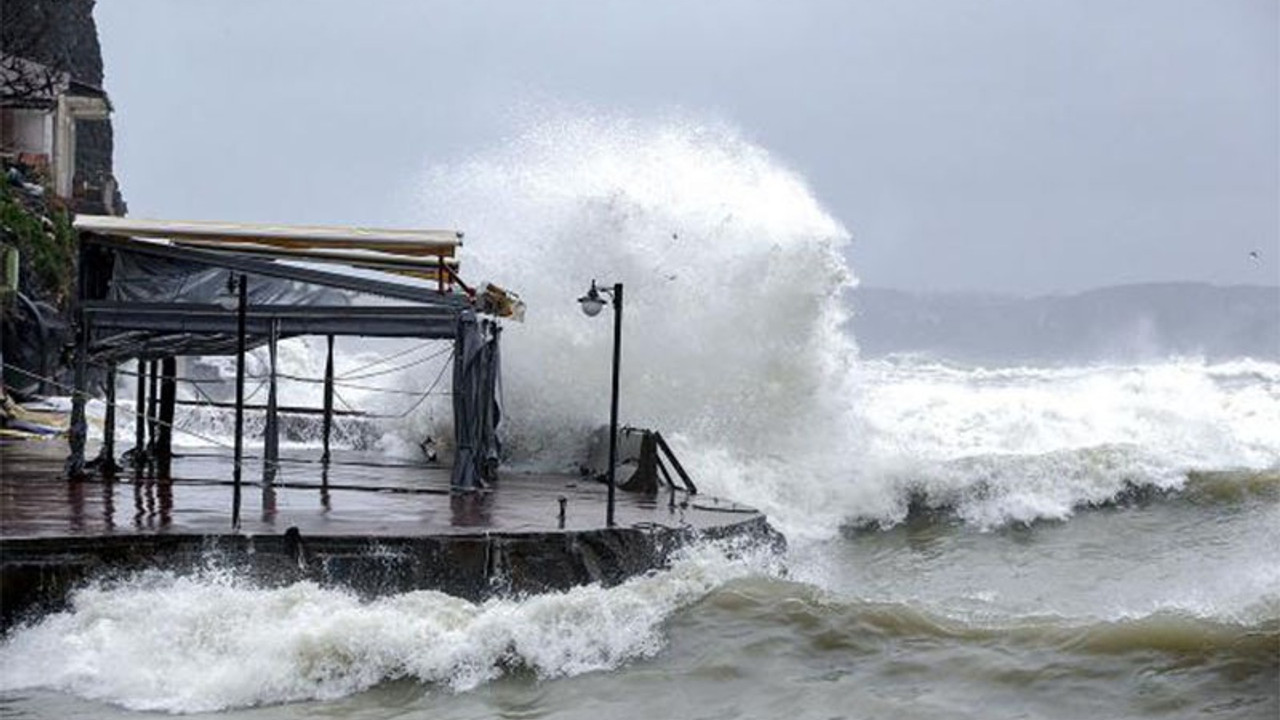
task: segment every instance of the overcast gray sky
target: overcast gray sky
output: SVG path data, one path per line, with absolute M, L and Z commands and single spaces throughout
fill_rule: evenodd
M 116 107 L 117 171 L 133 216 L 390 225 L 422 220 L 408 196 L 427 164 L 461 161 L 502 141 L 520 107 L 543 102 L 651 117 L 672 111 L 729 123 L 806 178 L 825 207 L 853 233 L 852 264 L 864 284 L 912 289 L 970 289 L 1026 293 L 1064 292 L 1123 282 L 1188 280 L 1280 284 L 1280 3 L 1270 0 L 910 0 L 782 2 L 677 0 L 512 2 L 174 0 L 103 0 L 96 7 L 110 94 Z

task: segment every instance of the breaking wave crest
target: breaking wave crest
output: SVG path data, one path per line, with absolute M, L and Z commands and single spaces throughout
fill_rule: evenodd
M 965 368 L 932 363 L 864 362 L 862 419 L 868 435 L 866 462 L 877 478 L 870 486 L 884 492 L 870 495 L 851 517 L 881 522 L 902 520 L 910 508 L 945 509 L 980 528 L 1069 517 L 1077 508 L 1114 504 L 1161 494 L 1185 494 L 1190 498 L 1266 496 L 1280 467 L 1280 439 L 1271 429 L 1280 426 L 1280 365 L 1252 360 L 1212 364 L 1190 358 L 1146 365 L 1063 368 Z
M 730 126 L 675 117 L 641 120 L 598 114 L 543 118 L 502 147 L 460 163 L 431 167 L 424 175 L 423 203 L 429 216 L 455 219 L 469 234 L 462 261 L 469 274 L 517 289 L 528 303 L 527 323 L 507 326 L 504 365 L 508 449 L 513 463 L 566 468 L 580 464 L 590 432 L 608 420 L 611 323 L 584 319 L 575 301 L 593 280 L 625 283 L 621 418 L 624 424 L 659 428 L 709 491 L 760 506 L 782 521 L 831 506 L 832 493 L 848 481 L 849 451 L 858 441 L 853 421 L 855 347 L 841 327 L 846 318 L 841 296 L 853 278 L 843 255 L 850 236 L 821 206 L 802 178 Z
M 258 588 L 231 574 L 214 570 L 187 577 L 154 570 L 122 582 L 92 586 L 76 593 L 71 610 L 47 616 L 15 633 L 0 648 L 0 693 L 27 688 L 51 688 L 137 710 L 189 713 L 350 695 L 386 681 L 405 678 L 454 690 L 466 690 L 510 672 L 530 672 L 543 679 L 609 669 L 656 654 L 664 645 L 664 620 L 729 580 L 749 574 L 775 572 L 776 559 L 767 549 L 706 543 L 687 550 L 669 571 L 642 576 L 616 587 L 586 586 L 560 593 L 474 603 L 429 590 L 365 601 L 346 591 L 304 583 L 278 588 Z

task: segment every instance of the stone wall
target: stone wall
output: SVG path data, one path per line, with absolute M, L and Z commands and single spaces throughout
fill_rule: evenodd
M 5 301 L 2 309 L 4 360 L 26 371 L 66 380 L 66 362 L 60 350 L 71 340 L 68 311 L 69 289 L 33 280 L 33 263 L 40 257 L 50 256 L 60 249 L 54 241 L 60 223 L 65 224 L 58 202 L 48 202 L 47 192 L 44 198 L 26 198 L 24 205 L 37 222 L 44 224 L 49 231 L 35 234 L 51 238 L 45 247 L 27 249 L 23 260 L 22 301 L 13 296 Z M 0 0 L 0 52 L 26 58 L 70 75 L 73 82 L 101 89 L 104 81 L 104 66 L 94 16 L 95 0 Z M 123 215 L 126 208 L 113 175 L 114 136 L 111 121 L 77 121 L 75 157 L 76 169 L 69 209 L 82 213 Z M 3 373 L 4 384 L 23 393 L 58 393 L 57 387 L 34 382 L 28 375 L 15 371 Z M 6 228 L 0 240 L 20 245 L 16 228 Z M 14 208 L 25 192 L 21 184 L 11 187 Z M 66 253 L 74 259 L 74 248 Z
M 93 15 L 95 0 L 0 0 L 0 49 L 5 53 L 24 57 L 68 73 L 73 81 L 103 89 L 104 68 L 98 35 Z M 125 205 L 114 180 L 113 163 L 114 138 L 111 121 L 78 121 L 76 131 L 75 175 L 72 208 L 80 212 L 99 213 L 115 210 L 115 214 L 124 214 Z M 103 187 L 108 189 L 110 199 L 103 199 Z
M 0 47 L 4 52 L 21 56 L 70 73 L 74 80 L 97 87 L 102 87 L 104 74 L 100 45 L 92 13 L 96 0 L 0 0 Z

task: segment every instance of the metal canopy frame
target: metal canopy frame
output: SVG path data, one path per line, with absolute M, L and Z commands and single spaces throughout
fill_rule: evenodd
M 88 352 L 92 360 L 109 362 L 132 358 L 148 360 L 166 356 L 190 354 L 213 355 L 235 353 L 237 348 L 238 322 L 237 314 L 217 305 L 173 303 L 147 304 L 107 301 L 86 301 L 82 308 L 85 320 L 92 329 Z M 384 307 L 249 305 L 246 310 L 247 345 L 252 348 L 267 342 L 274 323 L 279 339 L 308 335 L 398 338 L 451 339 L 456 335 L 458 309 L 450 307 L 388 306 Z
M 337 306 L 249 305 L 246 314 L 248 335 L 266 335 L 272 323 L 276 323 L 281 336 L 318 335 L 452 339 L 456 333 L 457 307 L 409 306 L 361 307 Z M 172 333 L 233 335 L 238 332 L 236 314 L 218 305 L 171 303 L 142 304 L 111 301 L 87 301 L 83 306 L 84 313 L 95 331 L 146 331 L 154 333 Z
M 274 477 L 275 385 L 275 344 L 279 339 L 307 335 L 328 336 L 330 351 L 326 370 L 324 459 L 327 463 L 332 409 L 332 341 L 335 336 L 391 337 L 452 340 L 459 347 L 468 327 L 475 333 L 476 296 L 458 277 L 454 251 L 461 243 L 461 232 L 155 221 L 81 215 L 74 223 L 80 240 L 75 377 L 67 474 L 72 477 L 85 475 L 87 368 L 89 361 L 105 362 L 112 377 L 118 361 L 136 359 L 163 373 L 160 416 L 172 417 L 175 357 L 181 355 L 237 354 L 242 368 L 245 349 L 266 343 L 272 348 L 271 393 L 267 409 L 268 436 L 263 481 L 267 487 Z M 140 255 L 204 268 L 228 271 L 228 282 L 239 287 L 236 310 L 210 302 L 207 291 L 194 302 L 167 301 L 110 299 L 120 254 Z M 400 302 L 382 306 L 368 306 L 247 303 L 245 280 L 254 277 L 288 281 L 327 290 L 349 291 Z M 336 263 L 365 274 L 348 274 L 296 263 Z M 169 454 L 168 433 L 162 433 L 157 462 L 165 468 Z M 370 268 L 391 279 L 398 274 L 416 277 L 418 285 L 369 276 Z M 481 455 L 474 458 L 469 477 L 483 472 Z M 242 386 L 237 381 L 237 415 L 243 412 Z M 239 482 L 233 512 L 233 526 L 239 515 Z M 474 404 L 492 396 L 478 390 Z M 102 468 L 114 467 L 114 458 L 106 457 Z M 143 407 L 143 384 L 140 380 L 138 404 Z M 138 439 L 140 454 L 150 454 Z M 103 448 L 115 447 L 109 436 Z M 496 330 L 490 336 L 496 347 Z M 140 413 L 138 438 L 142 437 Z
M 430 288 L 321 270 L 236 254 L 231 250 L 221 251 L 137 241 L 94 234 L 82 235 L 82 244 L 155 257 L 197 263 L 243 273 L 290 280 L 332 288 L 433 305 L 452 305 L 459 309 L 470 304 L 467 299 L 453 294 L 442 294 L 438 288 Z

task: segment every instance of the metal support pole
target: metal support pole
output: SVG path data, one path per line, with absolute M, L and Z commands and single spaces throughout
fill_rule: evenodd
M 159 398 L 159 415 L 157 423 L 158 435 L 156 451 L 160 476 L 167 480 L 170 476 L 172 453 L 172 431 L 175 414 L 176 396 L 176 358 L 169 356 L 161 360 L 161 372 Z
M 117 364 L 113 361 L 108 364 L 105 381 L 104 392 L 106 404 L 103 431 L 103 442 L 100 454 L 100 467 L 103 475 L 114 475 L 118 468 L 115 462 L 115 433 Z
M 64 468 L 67 478 L 81 480 L 85 475 L 85 448 L 88 431 L 85 409 L 87 398 L 87 369 L 89 334 L 88 320 L 83 308 L 89 283 L 88 275 L 90 268 L 83 245 L 80 244 L 76 266 L 77 276 L 75 303 L 76 334 L 72 404 L 68 430 L 69 455 Z
M 146 445 L 146 435 L 145 416 L 147 377 L 146 364 L 140 357 L 136 362 L 136 368 L 135 423 L 135 444 L 133 454 L 133 463 L 136 468 L 140 468 L 145 463 Z
M 65 471 L 69 479 L 79 480 L 85 478 L 85 448 L 88 430 L 85 409 L 87 398 L 87 361 L 89 330 L 83 313 L 80 314 L 75 351 L 74 386 L 68 432 L 70 454 L 66 462 Z
M 157 424 L 159 400 L 158 386 L 159 382 L 160 369 L 158 360 L 152 360 L 149 364 L 149 379 L 147 415 L 148 441 L 148 449 L 154 458 L 158 439 Z
M 327 465 L 331 458 L 330 448 L 333 417 L 334 385 L 334 336 L 330 334 L 327 338 L 327 355 L 324 380 L 323 405 L 323 444 L 322 463 Z
M 615 316 L 613 346 L 611 404 L 609 446 L 608 489 L 606 523 L 607 527 L 614 527 L 615 510 L 617 442 L 618 423 L 619 387 L 623 302 L 623 283 L 614 283 L 612 301 Z
M 247 278 L 242 273 L 238 279 L 237 340 L 236 391 L 236 401 L 234 451 L 232 527 L 237 530 L 240 525 L 241 487 L 243 451 L 245 358 L 246 344 L 247 288 Z
M 279 429 L 277 371 L 278 321 L 273 320 L 270 325 L 268 340 L 269 362 L 268 395 L 264 433 L 263 472 L 263 486 L 273 485 L 279 462 Z

